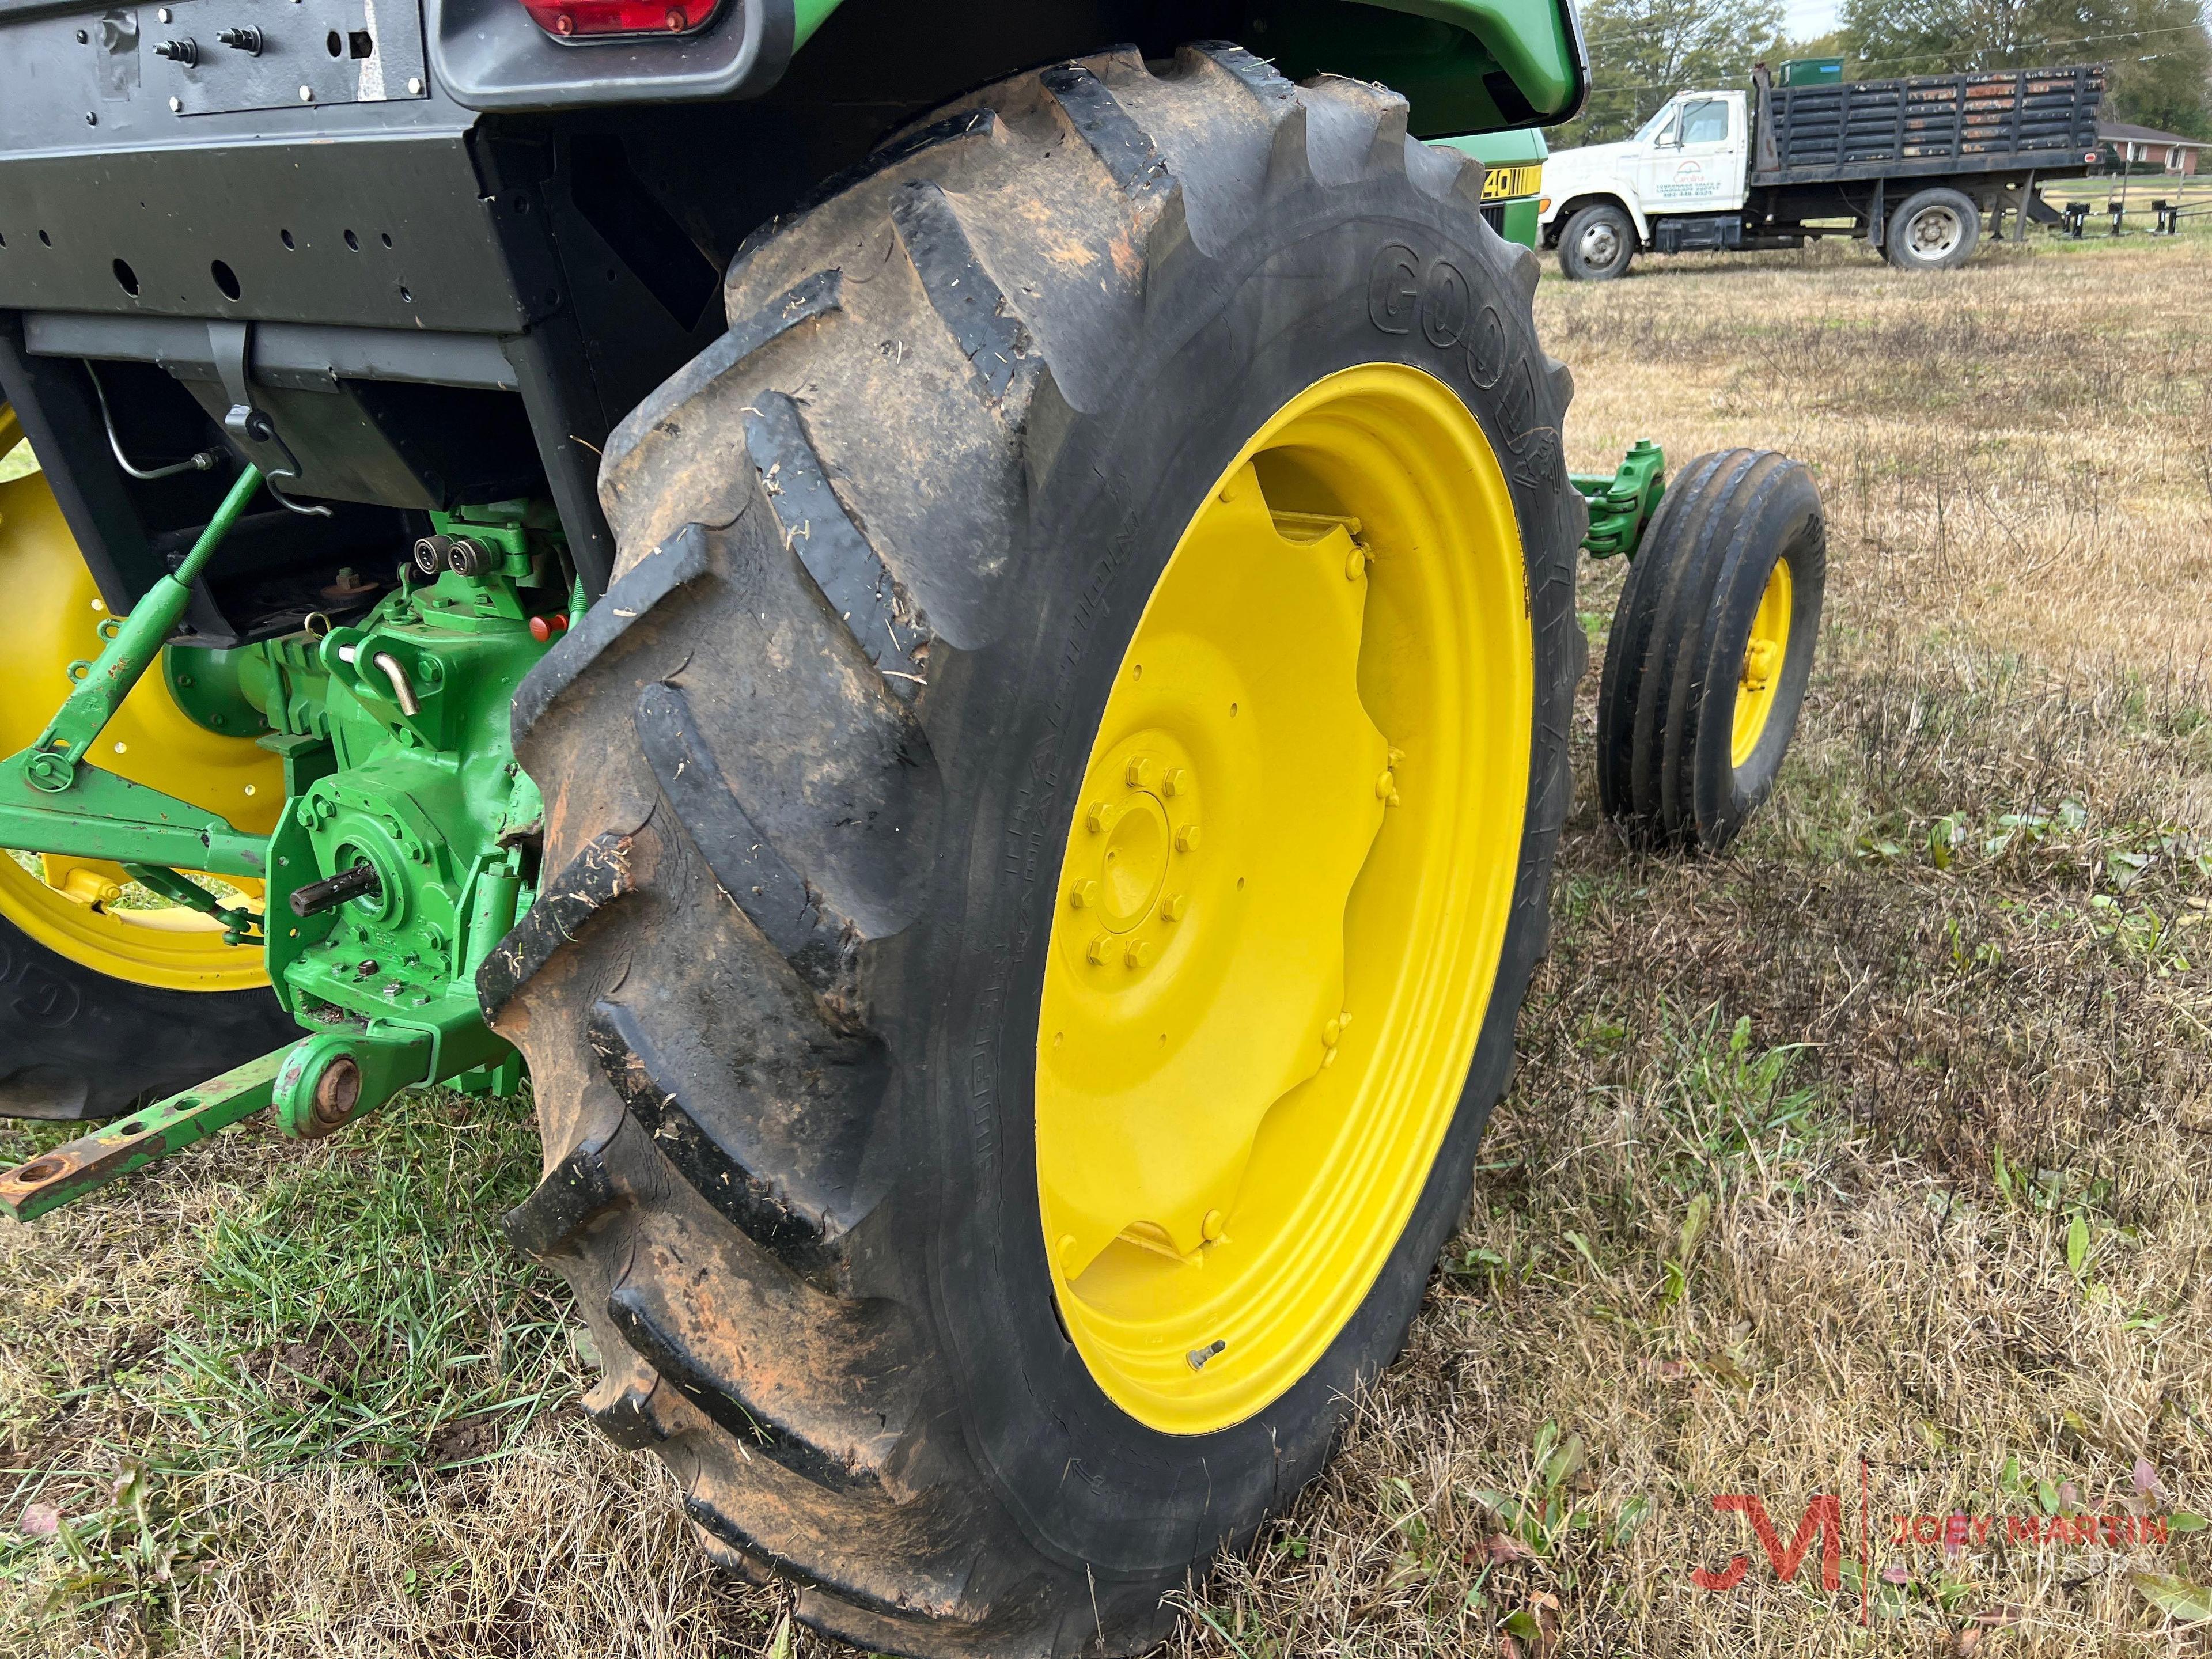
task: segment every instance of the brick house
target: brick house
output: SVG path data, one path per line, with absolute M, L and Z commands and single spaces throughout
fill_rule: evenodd
M 2198 169 L 2201 154 L 2209 143 L 2127 123 L 2100 120 L 2097 129 L 2100 143 L 2115 157 L 2133 164 L 2162 167 L 2166 172 L 2183 176 L 2195 175 Z

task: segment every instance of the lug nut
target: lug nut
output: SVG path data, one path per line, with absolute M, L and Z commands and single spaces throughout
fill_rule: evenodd
M 1187 791 L 1189 781 L 1188 772 L 1182 769 L 1169 769 L 1163 780 L 1164 792 L 1170 797 L 1180 796 Z
M 1167 897 L 1161 905 L 1160 911 L 1164 920 L 1172 922 L 1180 921 L 1188 912 L 1189 900 L 1188 893 L 1176 893 Z
M 1184 826 L 1176 833 L 1175 843 L 1177 851 L 1185 854 L 1194 853 L 1200 847 L 1201 837 L 1200 826 L 1194 823 Z
M 1070 893 L 1070 902 L 1074 908 L 1079 908 L 1095 906 L 1099 897 L 1099 884 L 1094 880 L 1085 880 L 1075 884 Z
M 1117 816 L 1116 809 L 1111 802 L 1101 802 L 1091 807 L 1086 820 L 1088 828 L 1093 833 L 1102 833 L 1109 830 Z
M 1149 757 L 1139 757 L 1130 761 L 1125 769 L 1125 781 L 1129 787 L 1140 789 L 1148 787 L 1152 775 L 1152 763 Z
M 1087 951 L 1088 960 L 1094 965 L 1103 965 L 1112 948 L 1113 941 L 1109 935 L 1101 934 L 1091 939 Z
M 1125 967 L 1133 970 L 1148 968 L 1156 957 L 1156 947 L 1150 940 L 1140 940 L 1128 945 L 1124 955 Z

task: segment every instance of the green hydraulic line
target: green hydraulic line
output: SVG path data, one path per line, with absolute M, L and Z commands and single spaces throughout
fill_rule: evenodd
M 76 781 L 76 766 L 160 653 L 189 605 L 191 587 L 263 481 L 259 470 L 248 463 L 191 550 L 173 572 L 161 577 L 126 617 L 30 750 L 25 774 L 33 787 L 51 793 L 66 791 Z

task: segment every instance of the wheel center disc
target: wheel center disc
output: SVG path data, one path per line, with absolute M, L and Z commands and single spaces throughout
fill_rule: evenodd
M 1792 611 L 1792 580 L 1787 561 L 1778 559 L 1770 574 L 1750 630 L 1737 683 L 1731 731 L 1731 764 L 1738 769 L 1745 765 L 1754 753 L 1765 730 L 1777 698 L 1777 690 L 1786 653 Z
M 1418 370 L 1377 364 L 1330 376 L 1291 403 L 1249 442 L 1187 525 L 1121 661 L 1072 808 L 1040 1012 L 1036 1168 L 1046 1248 L 1071 1336 L 1108 1395 L 1156 1428 L 1201 1432 L 1257 1411 L 1306 1370 L 1361 1300 L 1406 1220 L 1461 1091 L 1509 910 L 1528 767 L 1529 646 L 1521 556 L 1510 497 L 1480 428 L 1451 392 Z

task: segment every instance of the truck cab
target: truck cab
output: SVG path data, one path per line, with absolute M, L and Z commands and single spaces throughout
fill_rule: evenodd
M 1547 162 L 1539 215 L 1545 246 L 1562 246 L 1593 275 L 1618 273 L 1638 248 L 1728 247 L 1727 227 L 1739 228 L 1747 198 L 1749 127 L 1747 96 L 1741 91 L 1693 90 L 1677 94 L 1627 140 L 1553 153 Z M 1574 243 L 1563 241 L 1571 227 Z

